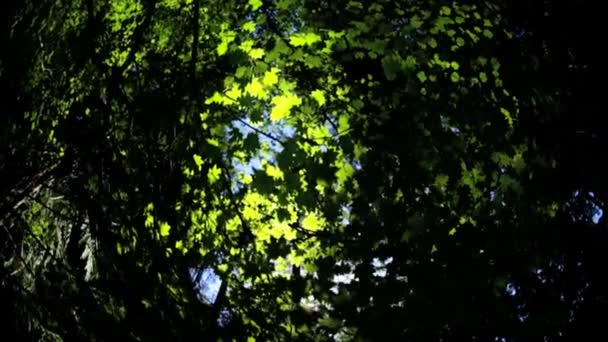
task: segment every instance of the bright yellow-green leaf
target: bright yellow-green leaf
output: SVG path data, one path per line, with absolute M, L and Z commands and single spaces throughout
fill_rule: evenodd
M 216 182 L 220 179 L 221 171 L 221 169 L 216 165 L 213 166 L 213 167 L 209 169 L 207 176 L 208 180 L 210 184 L 214 184 Z
M 275 271 L 281 273 L 289 269 L 289 265 L 287 261 L 284 257 L 279 257 L 275 259 Z
M 303 255 L 298 255 L 296 252 L 296 250 L 292 250 L 289 255 L 288 257 L 292 264 L 293 265 L 297 267 L 301 265 L 304 261 L 305 259 Z
M 249 52 L 253 47 L 253 46 L 255 43 L 253 40 L 249 39 L 248 39 L 244 41 L 239 45 L 239 48 L 245 52 Z
M 317 215 L 313 213 L 309 213 L 302 221 L 302 227 L 307 230 L 314 231 L 319 230 L 322 226 L 322 221 Z
M 248 53 L 249 56 L 254 60 L 262 58 L 264 54 L 264 50 L 260 48 L 252 48 Z
M 164 237 L 169 235 L 170 231 L 171 228 L 169 224 L 165 222 L 162 222 L 160 226 L 160 235 Z
M 336 172 L 336 176 L 337 180 L 339 183 L 343 183 L 354 174 L 354 169 L 350 163 L 343 161 L 339 163 L 337 163 L 338 170 Z
M 251 21 L 248 21 L 242 26 L 243 30 L 250 33 L 255 31 L 256 26 L 255 22 Z
M 256 98 L 263 98 L 266 96 L 266 92 L 263 85 L 260 81 L 259 78 L 253 78 L 250 83 L 247 84 L 245 88 L 245 92 Z
M 199 169 L 200 171 L 203 163 L 202 157 L 200 155 L 194 154 L 193 157 L 195 163 Z
M 240 221 L 238 217 L 233 217 L 226 222 L 226 230 L 230 232 L 233 231 L 238 231 L 240 225 Z
M 144 222 L 145 227 L 152 227 L 154 224 L 154 218 L 153 216 L 148 214 L 146 217 L 145 224 Z
M 248 0 L 248 3 L 254 11 L 260 8 L 261 7 L 263 3 L 262 0 Z
M 322 106 L 326 103 L 325 94 L 323 90 L 318 89 L 311 92 L 311 96 L 317 101 L 320 106 Z
M 216 139 L 211 138 L 207 138 L 206 141 L 208 144 L 214 146 L 219 147 L 219 141 Z
M 253 181 L 253 177 L 251 175 L 247 174 L 239 174 L 239 179 L 241 182 L 241 183 L 245 185 L 249 184 Z
M 278 81 L 278 77 L 279 69 L 274 67 L 267 71 L 266 71 L 262 79 L 262 83 L 266 86 L 271 86 L 277 83 Z
M 451 229 L 448 233 L 448 235 L 453 236 L 457 231 L 457 230 L 455 227 Z
M 288 241 L 294 240 L 297 236 L 297 234 L 296 230 L 292 228 L 287 225 L 283 232 L 283 237 Z
M 301 98 L 296 95 L 297 94 L 290 93 L 282 95 L 276 97 L 272 99 L 273 107 L 270 116 L 271 120 L 276 121 L 288 115 L 292 107 L 297 106 L 301 104 Z
M 242 92 L 238 85 L 239 84 L 234 84 L 231 89 L 226 92 L 226 97 L 232 102 L 236 100 L 241 96 Z
M 276 222 L 274 222 L 271 227 L 270 226 L 269 232 L 272 237 L 276 239 L 280 239 L 283 236 L 285 228 L 283 227 L 287 224 L 284 223 Z
M 224 103 L 224 98 L 222 94 L 216 91 L 213 95 L 205 100 L 205 104 L 209 104 L 216 103 L 220 104 Z
M 221 42 L 220 43 L 217 47 L 217 52 L 219 56 L 223 55 L 227 52 L 229 44 L 236 38 L 236 34 L 235 33 L 231 31 L 226 31 L 228 32 L 222 32 L 220 35 Z
M 284 174 L 283 173 L 279 168 L 273 165 L 269 164 L 266 168 L 266 174 L 274 179 L 280 180 L 278 179 L 283 179 Z
M 289 42 L 294 46 L 302 46 L 311 45 L 317 42 L 321 41 L 321 36 L 315 33 L 309 32 L 307 33 L 296 33 L 290 37 Z
M 340 115 L 338 119 L 338 128 L 339 134 L 343 134 L 347 132 L 350 128 L 350 126 L 349 119 L 347 115 Z

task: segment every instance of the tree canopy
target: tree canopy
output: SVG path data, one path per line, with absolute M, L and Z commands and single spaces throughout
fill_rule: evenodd
M 571 340 L 593 332 L 602 334 L 608 307 L 608 281 L 604 275 L 608 226 L 602 214 L 608 197 L 607 170 L 601 159 L 607 143 L 601 100 L 604 71 L 599 52 L 601 10 L 589 1 L 561 1 L 343 0 L 112 0 L 11 0 L 1 12 L 0 79 L 2 104 L 0 119 L 0 302 L 10 318 L 4 325 L 19 340 L 52 341 L 195 341 L 444 341 L 448 340 L 525 341 Z

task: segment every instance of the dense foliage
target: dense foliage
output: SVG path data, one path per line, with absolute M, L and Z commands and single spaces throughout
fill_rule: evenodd
M 0 118 L 0 302 L 11 320 L 3 324 L 18 340 L 69 341 L 157 340 L 288 341 L 433 341 L 437 340 L 546 341 L 580 338 L 583 333 L 602 333 L 608 307 L 608 282 L 604 276 L 608 237 L 602 209 L 608 195 L 602 156 L 606 142 L 600 99 L 604 73 L 597 50 L 601 12 L 587 1 L 430 1 L 262 0 L 236 1 L 166 0 L 21 0 L 7 1 L 1 15 L 0 83 L 3 101 Z

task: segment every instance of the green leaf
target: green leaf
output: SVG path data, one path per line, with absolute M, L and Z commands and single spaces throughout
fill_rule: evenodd
M 501 107 L 500 110 L 501 112 L 504 116 L 508 123 L 509 127 L 513 127 L 513 119 L 510 112 L 506 109 Z
M 410 55 L 403 61 L 401 67 L 405 70 L 409 70 L 413 69 L 416 65 L 417 61 L 415 57 L 411 55 Z
M 410 18 L 410 24 L 413 29 L 417 29 L 421 27 L 423 23 L 421 19 L 416 15 L 415 15 Z
M 307 33 L 297 33 L 291 36 L 289 39 L 290 44 L 297 47 L 300 46 L 304 46 L 311 45 L 317 42 L 321 41 L 321 36 L 315 33 L 309 32 Z
M 264 54 L 264 50 L 260 48 L 252 48 L 248 53 L 249 56 L 254 60 L 262 58 Z
M 302 228 L 303 228 L 310 231 L 314 231 L 319 230 L 322 226 L 322 221 L 317 215 L 313 213 L 308 213 L 302 221 Z
M 440 174 L 435 177 L 435 179 L 434 186 L 439 190 L 443 191 L 443 189 L 445 189 L 447 185 L 449 180 L 449 176 L 444 174 Z
M 267 71 L 266 71 L 262 79 L 262 83 L 266 86 L 268 87 L 273 85 L 277 83 L 278 81 L 278 77 L 279 69 L 274 67 Z
M 270 115 L 271 120 L 276 121 L 288 115 L 292 107 L 297 106 L 301 104 L 301 98 L 296 95 L 292 93 L 286 94 L 274 97 L 272 101 L 273 105 Z
M 217 139 L 211 138 L 207 138 L 206 141 L 209 145 L 217 147 L 219 147 L 219 141 Z
M 169 224 L 165 222 L 162 222 L 160 226 L 160 235 L 163 237 L 169 236 L 171 228 Z
M 209 169 L 207 176 L 208 180 L 210 184 L 214 184 L 216 182 L 220 179 L 221 171 L 221 170 L 217 165 L 213 165 L 213 167 Z
M 220 43 L 217 47 L 217 52 L 219 56 L 223 55 L 227 52 L 229 44 L 233 41 L 234 41 L 236 37 L 235 33 L 231 31 L 226 31 L 228 32 L 222 32 L 220 35 L 220 39 L 221 39 Z
M 248 3 L 251 7 L 253 11 L 254 11 L 260 8 L 263 4 L 262 0 L 248 0 Z
M 245 87 L 245 92 L 256 98 L 264 98 L 267 94 L 265 90 L 263 85 L 258 78 L 253 78 L 250 83 L 248 83 Z
M 200 155 L 196 154 L 194 154 L 193 157 L 195 163 L 199 170 L 200 172 L 203 162 L 202 157 Z
M 339 134 L 343 134 L 350 129 L 350 125 L 348 116 L 346 115 L 340 115 L 338 119 L 338 132 Z
M 323 90 L 318 89 L 311 92 L 311 95 L 316 101 L 319 105 L 319 106 L 323 106 L 326 103 L 325 94 Z
M 237 100 L 242 94 L 242 92 L 238 85 L 239 84 L 234 84 L 231 89 L 227 91 L 225 95 L 231 103 Z
M 443 6 L 442 8 L 441 6 L 440 13 L 441 15 L 448 16 L 451 14 L 451 8 L 447 7 L 448 6 Z
M 247 32 L 251 33 L 255 31 L 256 26 L 255 22 L 251 21 L 247 21 L 242 27 L 245 32 Z M 260 2 L 261 4 L 261 1 Z
M 342 184 L 354 174 L 354 168 L 347 162 L 340 162 L 342 163 L 337 163 L 338 169 L 336 172 L 336 178 L 339 184 Z
M 487 82 L 488 78 L 487 79 L 487 74 L 484 72 L 480 72 L 479 75 L 480 80 L 484 83 Z
M 420 82 L 424 83 L 427 79 L 427 77 L 424 71 L 420 71 L 416 74 L 417 78 L 421 81 Z
M 284 174 L 283 173 L 280 168 L 277 167 L 271 164 L 268 164 L 265 171 L 267 175 L 276 180 L 283 179 Z
M 382 64 L 384 73 L 386 77 L 389 81 L 395 80 L 397 72 L 399 72 L 401 68 L 402 61 L 400 57 L 395 54 L 385 56 L 382 60 Z

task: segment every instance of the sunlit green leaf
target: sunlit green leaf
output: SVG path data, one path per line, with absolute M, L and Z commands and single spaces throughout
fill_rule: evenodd
M 289 94 L 285 94 L 278 96 L 274 97 L 272 100 L 273 107 L 270 116 L 271 120 L 276 121 L 288 115 L 290 111 L 294 106 L 298 106 L 302 103 L 301 98 L 296 95 L 292 93 L 291 94 L 287 93 Z
M 208 180 L 210 184 L 214 184 L 216 182 L 220 179 L 221 171 L 221 170 L 217 165 L 213 165 L 213 167 L 209 169 L 207 176 Z
M 263 4 L 262 0 L 248 0 L 248 3 L 254 11 L 260 8 Z
M 318 89 L 311 92 L 311 96 L 315 99 L 320 106 L 323 106 L 325 103 L 326 102 L 325 95 L 324 91 Z
M 269 71 L 266 71 L 263 77 L 262 82 L 265 86 L 271 86 L 277 83 L 278 81 L 278 76 L 279 70 L 280 69 L 272 67 Z
M 164 222 L 160 224 L 160 235 L 164 237 L 168 236 L 170 233 L 171 228 L 169 224 L 165 222 Z
M 194 154 L 193 157 L 195 163 L 200 171 L 203 163 L 202 157 L 200 155 Z
M 304 46 L 311 45 L 317 42 L 321 41 L 321 36 L 315 33 L 309 32 L 307 33 L 296 33 L 289 38 L 290 43 L 294 46 Z

